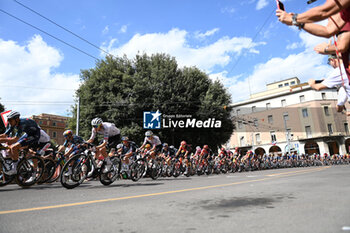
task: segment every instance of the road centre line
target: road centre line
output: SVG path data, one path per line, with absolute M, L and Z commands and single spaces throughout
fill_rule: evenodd
M 48 206 L 29 208 L 24 209 L 10 210 L 0 211 L 0 215 L 16 213 L 20 213 L 34 211 L 53 209 L 68 207 L 85 205 L 115 201 L 140 198 L 147 197 L 157 196 L 169 194 L 179 193 L 193 191 L 204 190 L 208 189 L 225 187 L 230 186 L 257 182 L 274 179 L 274 176 L 278 176 L 276 178 L 286 177 L 289 176 L 301 174 L 301 172 L 305 173 L 309 173 L 324 170 L 330 167 L 324 167 L 321 169 L 319 168 L 315 169 L 299 171 L 274 174 L 275 175 L 271 177 L 252 180 L 242 181 L 232 183 L 216 185 L 206 186 L 201 187 L 170 191 L 155 193 L 144 194 L 131 196 L 112 198 L 82 202 L 63 204 Z M 270 174 L 266 176 L 271 176 Z

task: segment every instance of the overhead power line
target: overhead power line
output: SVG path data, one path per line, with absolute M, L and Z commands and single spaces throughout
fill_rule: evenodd
M 34 28 L 39 31 L 55 39 L 80 52 L 96 60 L 98 60 L 100 59 L 80 49 L 73 45 L 72 45 L 65 41 L 37 27 L 15 16 L 9 13 L 8 12 L 1 9 L 0 10 L 0 11 L 9 16 L 29 26 Z
M 75 91 L 75 89 L 66 89 L 54 88 L 38 87 L 27 86 L 11 85 L 1 85 L 1 87 L 14 88 L 21 88 L 34 89 L 38 89 L 43 90 L 43 89 L 47 90 L 51 90 L 66 91 Z
M 262 25 L 252 39 L 252 40 L 248 46 L 249 48 L 251 44 L 254 43 L 259 34 L 265 26 L 275 11 L 275 8 L 266 19 Z M 237 59 L 236 61 L 228 73 L 229 75 L 237 65 L 243 56 L 243 52 Z
M 83 41 L 94 47 L 99 50 L 109 55 L 114 57 L 114 55 L 113 55 L 96 45 L 80 36 L 68 29 L 64 27 L 43 15 L 31 8 L 16 0 L 12 0 L 16 3 L 27 9 L 41 17 L 48 21 L 64 30 L 69 33 L 73 35 Z

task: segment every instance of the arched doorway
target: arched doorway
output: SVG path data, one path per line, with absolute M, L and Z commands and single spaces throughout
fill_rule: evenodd
M 350 153 L 350 138 L 349 138 L 345 140 L 345 145 L 347 153 Z
M 330 154 L 330 155 L 339 154 L 339 147 L 337 142 L 335 141 L 329 141 L 331 142 L 327 142 Z
M 259 147 L 255 149 L 255 154 L 258 155 L 264 155 L 266 152 L 263 148 Z
M 281 148 L 280 147 L 275 145 L 275 146 L 270 147 L 269 152 L 269 153 L 276 154 L 281 154 L 282 152 Z
M 320 154 L 320 152 L 319 147 L 317 143 L 313 141 L 308 141 L 310 142 L 306 142 L 304 147 L 305 151 L 305 154 L 309 154 L 310 155 L 316 153 L 316 154 Z

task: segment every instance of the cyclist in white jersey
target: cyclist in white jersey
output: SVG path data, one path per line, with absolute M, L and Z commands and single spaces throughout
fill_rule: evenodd
M 116 147 L 120 142 L 120 131 L 113 123 L 103 122 L 101 118 L 95 118 L 91 121 L 92 129 L 92 133 L 90 139 L 86 142 L 90 143 L 94 143 L 93 142 L 96 137 L 98 133 L 103 135 L 103 139 L 96 148 L 96 156 L 97 158 L 101 156 L 101 155 L 105 158 L 109 158 L 107 153 L 107 149 L 111 149 Z M 107 162 L 109 162 L 109 159 L 107 159 Z
M 152 152 L 150 154 L 153 159 L 155 159 L 155 155 L 161 152 L 162 148 L 162 144 L 158 136 L 155 136 L 152 131 L 147 131 L 145 134 L 146 137 L 145 137 L 143 145 L 139 148 L 142 149 L 147 145 L 145 144 L 150 144 L 152 147 L 150 151 Z

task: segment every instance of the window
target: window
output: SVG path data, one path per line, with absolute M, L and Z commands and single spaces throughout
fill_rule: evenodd
M 291 85 L 295 85 L 295 81 L 291 81 L 290 85 L 291 83 Z
M 273 117 L 274 116 L 270 115 L 268 117 L 268 122 L 269 124 L 273 124 Z
M 288 138 L 291 139 L 292 135 L 290 127 L 289 129 L 288 127 L 287 132 Z
M 289 117 L 288 113 L 284 113 L 283 116 L 284 121 L 288 121 L 289 119 Z
M 284 99 L 282 100 L 281 101 L 281 106 L 284 107 L 286 106 L 286 100 Z
M 303 95 L 299 96 L 300 102 L 300 103 L 305 102 L 305 97 L 306 96 Z
M 278 88 L 282 88 L 283 86 L 283 84 L 279 84 L 278 87 Z
M 238 121 L 238 128 L 240 129 L 244 128 L 243 127 L 242 121 Z
M 275 131 L 270 131 L 271 140 L 272 142 L 276 142 L 277 141 Z
M 328 131 L 330 135 L 333 134 L 333 129 L 332 124 L 328 124 L 327 127 L 328 127 Z
M 240 142 L 241 146 L 245 146 L 245 142 L 244 137 L 243 135 L 240 139 Z
M 289 83 L 284 83 L 284 86 L 289 86 Z
M 269 110 L 271 108 L 271 104 L 270 103 L 266 103 L 266 110 Z
M 326 93 L 321 93 L 322 99 L 323 100 L 327 99 L 326 98 Z
M 346 135 L 347 134 L 349 134 L 349 127 L 347 121 L 345 124 L 344 122 L 344 127 Z
M 305 126 L 306 137 L 309 138 L 313 137 L 312 136 L 311 130 L 311 126 Z
M 258 119 L 254 119 L 254 126 L 257 127 L 258 127 Z
M 55 131 L 54 131 L 52 135 L 53 135 L 53 138 L 56 138 L 57 134 Z
M 236 110 L 237 116 L 240 114 L 240 109 L 238 109 Z
M 308 109 L 304 108 L 306 109 L 302 109 L 302 114 L 304 118 L 307 118 L 308 116 Z
M 329 107 L 328 106 L 324 106 L 324 112 L 326 116 L 329 116 L 330 115 L 329 111 Z
M 256 112 L 256 106 L 252 106 L 252 111 L 253 113 Z
M 52 126 L 56 126 L 56 122 L 54 122 L 53 121 Z
M 261 141 L 260 134 L 258 133 L 255 135 L 256 143 L 260 143 Z
M 42 125 L 43 123 L 43 121 L 39 121 L 39 125 Z

